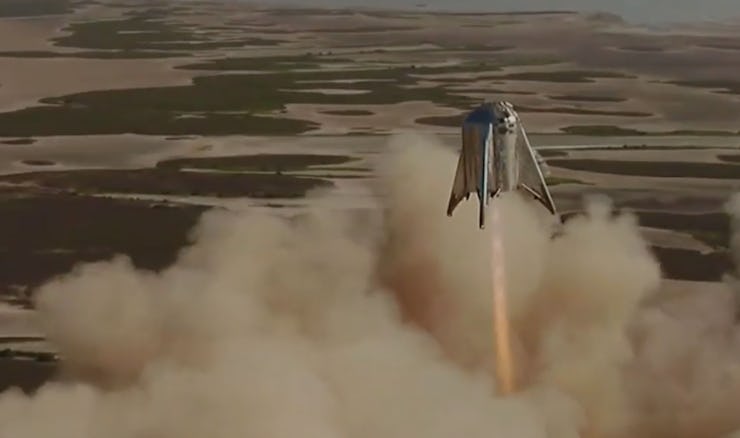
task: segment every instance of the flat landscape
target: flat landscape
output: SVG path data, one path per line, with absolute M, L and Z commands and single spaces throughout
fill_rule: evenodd
M 740 185 L 740 26 L 656 31 L 634 27 L 609 14 L 562 13 L 452 14 L 416 10 L 282 9 L 227 2 L 0 0 L 0 296 L 17 319 L 33 313 L 31 299 L 36 287 L 84 262 L 106 260 L 118 254 L 128 255 L 137 267 L 157 271 L 169 266 L 191 239 L 190 231 L 207 209 L 266 209 L 282 215 L 298 214 L 310 192 L 334 187 L 337 200 L 327 208 L 372 209 L 372 184 L 377 159 L 394 133 L 417 132 L 432 135 L 453 149 L 459 147 L 459 126 L 464 114 L 483 99 L 510 100 L 518 109 L 533 142 L 548 163 L 554 200 L 565 217 L 580 211 L 584 195 L 607 194 L 618 209 L 634 210 L 668 280 L 718 282 L 731 269 L 730 222 L 723 206 Z M 9 347 L 0 359 L 0 390 L 16 384 L 30 390 L 53 374 L 46 349 L 16 339 L 39 336 L 31 325 L 23 330 L 2 332 Z

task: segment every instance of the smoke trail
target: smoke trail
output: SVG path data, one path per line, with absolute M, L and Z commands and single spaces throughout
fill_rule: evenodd
M 444 214 L 456 156 L 430 139 L 406 136 L 394 139 L 380 166 L 378 192 L 383 206 L 375 220 L 359 230 L 347 213 L 312 210 L 294 223 L 261 214 L 207 213 L 193 235 L 193 241 L 172 267 L 159 275 L 136 271 L 125 258 L 83 266 L 38 290 L 39 319 L 65 359 L 65 370 L 73 381 L 48 384 L 31 397 L 12 390 L 0 396 L 0 437 L 125 438 L 265 437 L 428 438 L 514 436 L 526 438 L 625 437 L 717 437 L 740 427 L 735 408 L 740 402 L 740 340 L 734 316 L 734 294 L 728 285 L 690 285 L 685 292 L 660 279 L 658 266 L 631 216 L 612 217 L 608 201 L 589 200 L 585 214 L 568 222 L 559 238 L 552 240 L 548 216 L 539 206 L 514 195 L 497 200 L 501 218 L 511 332 L 519 391 L 511 397 L 497 397 L 490 365 L 493 358 L 490 337 L 492 299 L 490 241 L 480 238 L 473 203 L 462 203 L 451 219 Z

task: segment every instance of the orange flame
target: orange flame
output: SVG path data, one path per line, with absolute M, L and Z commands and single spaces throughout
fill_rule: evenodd
M 510 328 L 508 316 L 508 308 L 506 298 L 506 284 L 503 243 L 500 232 L 501 228 L 501 222 L 498 209 L 492 205 L 492 262 L 493 284 L 493 328 L 495 359 L 495 369 L 498 387 L 501 395 L 508 395 L 514 391 L 514 369 L 513 358 L 510 341 Z

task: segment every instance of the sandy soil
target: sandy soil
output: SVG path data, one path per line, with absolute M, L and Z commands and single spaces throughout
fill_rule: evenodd
M 0 337 L 36 337 L 41 336 L 41 332 L 36 325 L 34 318 L 34 312 L 30 310 L 22 309 L 9 305 L 0 303 Z M 0 344 L 0 350 L 4 347 Z
M 722 179 L 655 177 L 630 176 L 574 170 L 555 167 L 553 163 L 549 163 L 550 171 L 554 177 L 569 178 L 591 184 L 596 187 L 607 190 L 614 187 L 625 189 L 635 189 L 643 191 L 647 188 L 658 193 L 662 191 L 670 193 L 683 192 L 703 196 L 713 194 L 728 197 L 735 191 L 740 189 L 739 181 L 728 179 Z M 718 154 L 732 152 L 727 150 L 712 148 L 700 148 L 702 149 L 668 150 L 653 149 L 649 150 L 625 150 L 621 149 L 603 150 L 575 150 L 569 152 L 568 157 L 576 159 L 625 160 L 663 162 L 667 161 L 690 162 L 721 162 L 717 158 Z M 566 188 L 555 188 L 560 191 Z
M 622 150 L 584 150 L 570 153 L 570 156 L 574 158 L 606 160 L 615 159 L 621 160 L 663 162 L 665 161 L 678 162 L 700 162 L 704 163 L 713 162 L 723 162 L 716 157 L 722 154 L 733 153 L 733 150 L 740 151 L 740 147 L 732 150 L 724 149 L 707 148 L 676 150 L 662 150 L 658 148 L 642 150 L 638 149 L 634 149 L 626 151 Z
M 380 136 L 354 137 L 264 137 L 228 136 L 218 137 L 177 137 L 173 138 L 129 134 L 125 135 L 69 136 L 39 138 L 33 145 L 0 145 L 0 175 L 28 171 L 30 167 L 21 163 L 25 160 L 48 160 L 59 164 L 68 169 L 97 168 L 126 168 L 151 167 L 161 160 L 186 156 L 195 157 L 265 153 L 298 153 L 333 154 L 365 155 L 378 153 L 387 142 L 387 138 Z
M 553 177 L 567 178 L 583 182 L 604 190 L 615 187 L 651 192 L 664 191 L 676 193 L 681 192 L 694 195 L 708 195 L 707 191 L 724 194 L 725 198 L 738 189 L 738 182 L 730 180 L 691 178 L 649 177 L 631 176 L 627 177 L 622 175 L 572 170 L 559 168 L 549 165 Z
M 43 159 L 59 162 L 66 168 L 113 167 L 117 168 L 150 167 L 165 159 L 188 156 L 197 157 L 265 153 L 306 153 L 349 155 L 366 159 L 365 163 L 352 163 L 351 167 L 372 167 L 378 153 L 382 152 L 388 140 L 387 136 L 273 137 L 248 137 L 188 138 L 173 140 L 132 135 L 128 136 L 101 136 L 44 138 L 34 145 L 16 146 L 3 146 L 0 150 L 0 173 L 28 171 L 30 167 L 19 164 L 22 160 Z M 559 197 L 579 199 L 584 192 L 602 192 L 611 194 L 619 200 L 640 199 L 655 197 L 674 197 L 681 194 L 723 200 L 739 187 L 735 180 L 635 177 L 562 169 L 550 166 L 553 177 L 567 178 L 588 183 L 593 186 L 556 185 L 551 189 Z M 625 159 L 664 161 L 668 156 L 671 160 L 686 161 L 714 161 L 719 149 L 702 150 L 574 150 L 569 152 L 570 158 Z M 585 142 L 584 138 L 565 136 L 533 136 L 532 142 L 539 146 Z M 459 134 L 436 136 L 438 140 L 455 149 L 459 147 Z M 643 139 L 648 143 L 659 144 L 686 139 L 672 138 Z M 337 184 L 356 185 L 362 180 L 336 180 Z M 614 138 L 615 145 L 627 142 L 630 138 Z M 687 143 L 700 144 L 701 137 Z M 719 141 L 703 138 L 705 142 Z M 35 170 L 45 169 L 39 166 Z
M 367 159 L 366 163 L 352 163 L 350 167 L 372 166 L 378 153 L 382 152 L 388 140 L 387 136 L 273 137 L 245 137 L 239 136 L 208 138 L 186 138 L 169 140 L 159 137 L 128 135 L 124 136 L 52 137 L 39 139 L 34 145 L 4 145 L 0 150 L 0 173 L 12 173 L 30 170 L 20 161 L 38 159 L 54 161 L 69 169 L 78 168 L 110 167 L 119 168 L 151 167 L 161 160 L 187 156 L 200 157 L 264 153 L 305 153 L 350 155 Z M 643 193 L 646 187 L 667 195 L 683 192 L 703 196 L 714 193 L 723 198 L 736 188 L 738 182 L 731 180 L 705 180 L 701 179 L 629 177 L 557 168 L 550 165 L 552 176 L 573 179 L 593 184 L 600 190 L 635 189 Z M 670 160 L 685 161 L 715 161 L 716 154 L 724 151 L 712 148 L 692 150 L 573 150 L 568 153 L 570 158 L 619 159 L 664 161 L 668 156 Z M 584 142 L 586 138 L 566 136 L 532 136 L 532 143 L 540 146 Z M 436 136 L 437 140 L 455 149 L 459 147 L 459 134 Z M 552 188 L 555 193 L 581 193 L 584 187 L 559 185 Z M 646 143 L 661 144 L 685 139 L 671 137 L 660 139 L 643 138 Z M 613 144 L 618 145 L 630 141 L 630 138 L 614 138 Z M 355 184 L 357 180 L 336 180 L 348 184 Z M 701 138 L 696 138 L 688 144 L 700 144 Z M 719 142 L 710 138 L 702 138 L 706 143 Z M 46 169 L 38 165 L 35 170 Z
M 103 135 L 99 136 L 40 137 L 33 145 L 1 145 L 0 150 L 0 174 L 24 172 L 29 171 L 29 166 L 22 164 L 24 160 L 50 160 L 67 169 L 104 167 L 117 168 L 147 167 L 151 166 L 161 159 L 173 156 L 182 152 L 194 152 L 196 148 L 195 144 L 189 149 L 189 142 L 170 142 L 161 137 L 134 135 Z
M 351 136 L 250 137 L 246 136 L 199 137 L 167 137 L 130 135 L 109 135 L 42 137 L 30 145 L 0 145 L 0 174 L 16 173 L 47 167 L 23 165 L 23 160 L 49 160 L 69 169 L 102 167 L 111 168 L 151 167 L 161 160 L 183 156 L 201 157 L 258 153 L 293 153 L 340 154 L 370 156 L 380 153 L 390 140 L 387 135 L 367 136 Z M 714 161 L 717 153 L 728 153 L 728 151 L 711 147 L 731 147 L 740 149 L 740 139 L 733 137 L 614 137 L 592 138 L 583 136 L 530 134 L 532 145 L 543 150 L 565 148 L 575 151 L 569 154 L 574 158 L 588 158 L 653 159 L 663 161 L 667 158 L 663 150 L 629 150 L 627 157 L 620 148 L 623 144 L 656 146 L 706 146 L 708 150 L 671 150 L 670 160 L 688 161 L 695 160 Z M 435 135 L 435 139 L 454 149 L 459 148 L 460 134 L 455 130 Z M 310 112 L 317 117 L 335 119 L 334 123 L 348 123 L 364 118 L 351 116 L 331 116 L 319 113 L 326 108 L 320 108 Z M 578 147 L 592 147 L 596 145 L 611 147 L 616 150 L 585 150 Z M 558 176 L 577 175 L 584 172 L 559 170 Z M 624 177 L 617 177 L 616 182 L 623 181 Z M 390 117 L 387 113 L 382 113 L 380 117 Z M 420 104 L 406 103 L 413 107 Z
M 323 94 L 328 95 L 351 95 L 366 94 L 370 93 L 370 90 L 348 89 L 330 89 L 312 88 L 307 89 L 299 89 L 289 90 L 294 92 L 315 93 Z M 285 91 L 284 89 L 280 91 Z
M 247 211 L 254 212 L 263 211 L 282 216 L 291 216 L 303 212 L 308 208 L 314 208 L 344 210 L 367 210 L 377 206 L 377 200 L 367 180 L 349 179 L 334 179 L 335 187 L 330 196 L 322 197 L 318 199 L 303 199 L 273 198 L 266 200 L 235 198 L 230 199 L 213 197 L 152 195 L 101 194 L 96 196 L 124 199 L 135 199 L 159 202 L 164 201 L 180 204 L 222 208 L 233 211 Z
M 412 129 L 418 130 L 427 129 L 414 122 L 421 114 L 433 116 L 449 116 L 457 114 L 458 110 L 441 108 L 429 102 L 404 102 L 393 105 L 326 105 L 292 104 L 286 105 L 286 116 L 321 123 L 321 128 L 310 132 L 311 135 L 322 134 L 345 134 L 357 130 L 372 132 L 395 132 Z M 371 110 L 375 115 L 362 117 L 330 115 L 323 112 L 334 110 Z
M 731 44 L 740 42 L 740 26 L 729 24 L 712 29 L 705 25 L 661 32 L 626 26 L 616 21 L 597 21 L 585 15 L 497 16 L 441 16 L 423 12 L 382 14 L 365 12 L 333 15 L 320 12 L 295 14 L 272 11 L 257 11 L 243 4 L 221 4 L 205 8 L 195 5 L 191 11 L 176 14 L 167 20 L 188 26 L 195 32 L 212 32 L 217 39 L 250 37 L 275 38 L 285 41 L 280 45 L 193 52 L 196 57 L 291 55 L 322 52 L 355 59 L 355 63 L 401 65 L 434 63 L 442 65 L 469 59 L 507 67 L 497 73 L 598 69 L 627 72 L 638 79 L 596 79 L 591 83 L 559 83 L 543 81 L 475 80 L 480 74 L 459 73 L 435 76 L 462 94 L 477 98 L 506 98 L 516 104 L 541 108 L 562 107 L 603 111 L 636 111 L 654 114 L 648 117 L 551 113 L 526 113 L 526 121 L 530 131 L 555 133 L 565 125 L 604 124 L 646 130 L 704 129 L 737 131 L 736 121 L 740 115 L 740 96 L 705 89 L 657 83 L 657 81 L 706 79 L 734 81 L 740 60 L 733 52 L 705 46 L 718 43 Z M 89 90 L 187 84 L 196 71 L 172 70 L 170 66 L 194 60 L 121 60 L 0 58 L 0 112 L 30 106 L 42 98 Z M 19 20 L 0 20 L 0 50 L 49 50 L 49 41 L 70 20 L 95 20 L 120 16 L 125 10 L 92 5 L 69 17 L 47 17 Z M 382 130 L 424 129 L 433 132 L 452 132 L 454 128 L 414 125 L 402 104 L 376 107 L 379 116 L 349 118 L 319 115 L 319 105 L 288 105 L 288 115 L 300 115 L 324 125 L 313 134 L 342 133 L 355 127 Z M 612 95 L 628 99 L 624 103 L 551 101 L 548 95 Z M 447 107 L 412 107 L 417 117 L 449 114 Z M 534 92 L 529 96 L 487 93 L 480 89 Z M 537 65 L 542 60 L 559 60 L 561 64 Z M 658 48 L 650 51 L 629 49 L 644 46 Z M 467 77 L 471 81 L 460 83 L 458 79 Z M 486 50 L 494 41 L 496 47 Z
M 30 19 L 20 18 L 10 18 L 0 19 L 0 51 L 50 50 L 53 47 L 49 41 L 50 38 L 63 35 L 61 29 L 67 24 L 67 18 L 59 16 L 51 17 L 39 17 Z
M 528 106 L 538 108 L 570 108 L 606 112 L 626 112 L 645 113 L 649 116 L 631 116 L 588 114 L 573 114 L 558 112 L 521 112 L 529 128 L 542 133 L 558 133 L 562 127 L 577 125 L 611 125 L 651 132 L 696 129 L 736 132 L 740 100 L 737 96 L 717 94 L 707 90 L 651 83 L 652 78 L 632 79 L 595 79 L 591 84 L 503 80 L 474 80 L 480 73 L 443 74 L 435 81 L 423 80 L 414 87 L 437 85 L 446 79 L 457 80 L 467 78 L 471 82 L 452 86 L 456 94 L 481 100 L 488 99 L 509 100 L 517 106 Z M 387 105 L 382 108 L 359 105 L 352 108 L 382 111 L 387 117 L 369 117 L 352 119 L 351 124 L 372 126 L 377 129 L 391 131 L 407 127 L 405 107 Z M 583 95 L 627 97 L 625 102 L 586 102 L 553 100 L 548 97 L 556 95 Z M 335 121 L 313 115 L 308 119 L 323 124 L 322 129 L 316 132 L 334 131 Z M 303 118 L 309 117 L 310 107 L 319 109 L 318 105 L 292 105 L 288 108 L 302 108 L 289 114 Z M 433 106 L 415 113 L 421 116 L 444 115 Z M 446 127 L 417 126 L 417 128 L 438 132 L 449 132 L 458 128 Z M 712 108 L 712 111 L 698 111 L 697 108 Z M 523 95 L 518 92 L 530 92 L 535 94 Z M 492 92 L 479 92 L 488 88 Z M 554 67 L 548 71 L 557 71 Z M 448 115 L 460 113 L 455 111 Z
M 736 132 L 739 113 L 740 96 L 718 94 L 706 89 L 684 87 L 670 84 L 658 84 L 655 77 L 645 76 L 634 79 L 606 78 L 595 78 L 592 83 L 567 83 L 509 80 L 482 80 L 477 78 L 488 73 L 440 74 L 439 79 L 470 79 L 470 81 L 453 87 L 459 94 L 482 99 L 506 99 L 518 106 L 530 106 L 540 108 L 567 107 L 608 112 L 625 111 L 652 114 L 647 117 L 606 116 L 598 115 L 578 115 L 559 113 L 528 113 L 524 115 L 529 125 L 535 127 L 538 132 L 558 132 L 562 126 L 585 124 L 594 125 L 612 125 L 647 131 L 668 131 L 684 129 L 701 123 L 702 129 Z M 608 96 L 626 98 L 623 102 L 588 102 L 553 100 L 548 97 L 559 95 Z M 501 74 L 506 74 L 518 71 L 568 71 L 579 70 L 578 66 L 570 65 L 553 66 L 505 68 Z M 469 92 L 465 90 L 481 90 L 485 89 L 500 90 L 504 93 Z M 507 96 L 506 92 L 522 92 L 534 93 L 530 95 L 512 94 Z M 711 108 L 711 111 L 701 111 L 697 108 Z
M 112 60 L 60 58 L 54 59 L 34 59 L 0 58 L 0 111 L 10 111 L 34 105 L 42 98 L 102 89 L 117 89 L 183 85 L 188 85 L 194 75 L 193 71 L 174 70 L 170 67 L 178 62 L 171 60 Z

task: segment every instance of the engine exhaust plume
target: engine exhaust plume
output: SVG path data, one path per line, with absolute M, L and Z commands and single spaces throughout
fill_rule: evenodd
M 493 328 L 497 381 L 501 394 L 508 395 L 514 391 L 516 382 L 515 381 L 514 366 L 510 340 L 510 325 L 508 314 L 507 294 L 505 272 L 506 267 L 503 243 L 499 234 L 502 228 L 500 216 L 496 205 L 492 205 L 491 213 L 492 219 L 492 251 L 493 301 Z

